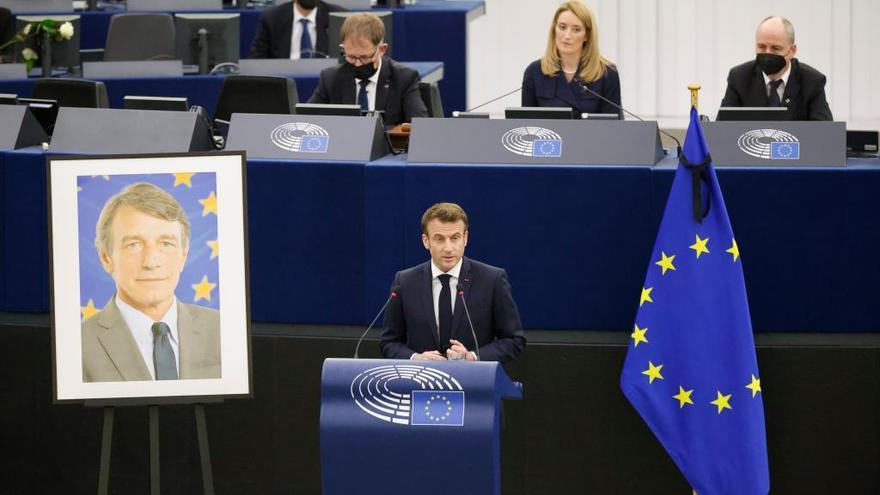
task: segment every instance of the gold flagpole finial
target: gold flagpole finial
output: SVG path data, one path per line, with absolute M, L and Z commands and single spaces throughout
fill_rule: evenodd
M 698 94 L 701 87 L 699 84 L 688 84 L 688 88 L 690 92 L 691 106 L 698 109 Z

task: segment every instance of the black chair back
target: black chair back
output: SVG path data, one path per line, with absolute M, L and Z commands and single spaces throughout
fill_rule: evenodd
M 282 77 L 233 75 L 225 77 L 217 102 L 214 118 L 229 121 L 234 113 L 294 114 L 298 96 L 294 80 Z
M 423 82 L 419 82 L 419 89 L 420 95 L 428 110 L 429 117 L 441 118 L 445 117 L 440 94 L 438 83 L 429 83 L 421 81 Z
M 42 78 L 35 81 L 33 89 L 33 98 L 52 100 L 57 101 L 60 107 L 105 108 L 109 108 L 109 101 L 106 87 L 103 82 L 77 79 L 57 78 Z

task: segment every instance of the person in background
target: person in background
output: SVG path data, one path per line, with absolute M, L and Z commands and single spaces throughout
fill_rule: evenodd
M 251 43 L 250 58 L 287 58 L 291 59 L 310 58 L 328 58 L 328 39 L 329 13 L 343 10 L 341 7 L 318 0 L 297 0 L 293 2 L 286 2 L 266 9 L 261 13 L 257 32 Z
M 557 9 L 550 27 L 546 51 L 542 58 L 533 62 L 525 69 L 522 86 L 522 105 L 528 107 L 572 107 L 576 114 L 587 113 L 617 114 L 622 117 L 619 107 L 621 103 L 619 76 L 615 65 L 602 56 L 599 47 L 599 36 L 594 14 L 587 6 L 578 1 L 568 1 L 561 4 Z M 597 94 L 612 102 L 604 101 Z
M 793 25 L 789 20 L 783 17 L 770 16 L 766 18 L 760 23 L 756 32 L 755 44 L 756 54 L 755 59 L 733 67 L 729 72 L 726 92 L 720 107 L 788 107 L 790 120 L 816 120 L 829 121 L 833 119 L 826 97 L 824 89 L 826 78 L 821 72 L 795 58 L 797 50 Z

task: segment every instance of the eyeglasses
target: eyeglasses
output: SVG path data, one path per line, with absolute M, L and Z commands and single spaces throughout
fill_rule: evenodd
M 345 54 L 345 50 L 343 46 L 339 45 L 342 53 L 346 61 L 352 64 L 364 65 L 372 61 L 373 58 L 375 57 L 379 50 L 378 45 L 375 50 L 371 55 L 359 56 L 354 56 Z

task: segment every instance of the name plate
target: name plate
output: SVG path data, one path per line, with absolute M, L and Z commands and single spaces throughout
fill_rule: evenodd
M 266 75 L 271 76 L 275 75 L 290 76 L 317 76 L 321 70 L 338 65 L 338 61 L 334 59 L 324 58 L 315 58 L 313 59 L 243 59 L 239 60 L 239 74 L 244 75 Z
M 126 77 L 179 77 L 183 75 L 183 66 L 181 60 L 154 60 L 150 61 L 106 61 L 82 62 L 83 78 L 90 79 Z
M 703 123 L 703 127 L 714 165 L 719 166 L 769 166 L 774 167 L 797 166 L 816 166 L 839 167 L 846 166 L 846 130 L 844 122 L 790 121 L 727 121 Z
M 428 163 L 551 164 L 648 165 L 653 165 L 663 156 L 656 122 L 557 120 L 530 119 L 446 119 L 418 118 L 413 120 L 408 157 L 408 163 Z
M 225 150 L 244 150 L 249 158 L 306 160 L 311 161 L 372 161 L 386 154 L 388 150 L 383 128 L 378 117 L 358 117 L 302 115 L 244 114 L 232 114 Z

